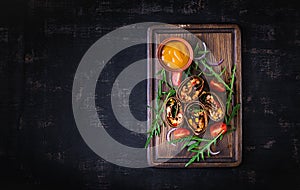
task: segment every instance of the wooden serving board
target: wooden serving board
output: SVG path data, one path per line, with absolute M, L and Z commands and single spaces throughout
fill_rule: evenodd
M 193 35 L 197 37 L 204 42 L 213 54 L 216 60 L 224 59 L 224 62 L 215 69 L 220 70 L 226 66 L 225 81 L 229 79 L 233 65 L 236 64 L 236 79 L 234 85 L 234 100 L 235 104 L 239 103 L 242 105 L 242 93 L 241 58 L 241 35 L 239 27 L 237 25 L 229 24 L 187 24 L 185 25 L 175 25 L 190 32 L 190 33 L 184 31 L 170 25 L 159 25 L 150 27 L 148 31 L 148 78 L 154 78 L 148 80 L 147 104 L 154 107 L 154 100 L 157 93 L 157 85 L 158 85 L 155 74 L 162 69 L 160 65 L 156 59 L 151 59 L 156 57 L 156 48 L 164 39 L 175 36 L 184 38 L 192 44 Z M 231 125 L 236 128 L 234 132 L 226 134 L 221 141 L 218 142 L 215 148 L 222 152 L 218 155 L 207 157 L 203 160 L 201 160 L 190 165 L 189 168 L 194 167 L 232 167 L 237 166 L 241 163 L 242 149 L 242 107 L 241 106 L 237 115 L 232 121 Z M 179 145 L 175 146 L 168 143 L 163 146 L 156 146 L 166 142 L 166 135 L 170 127 L 161 127 L 161 134 L 153 138 L 147 152 L 148 161 L 151 166 L 160 167 L 185 167 L 185 165 L 190 159 L 192 155 L 184 149 L 178 154 L 174 156 L 174 151 L 178 151 Z M 148 130 L 150 129 L 154 113 L 150 108 L 147 114 L 148 114 Z

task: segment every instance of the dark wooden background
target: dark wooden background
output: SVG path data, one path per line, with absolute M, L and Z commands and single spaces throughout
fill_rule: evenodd
M 0 189 L 13 189 L 17 187 L 30 187 L 34 189 L 52 189 L 56 188 L 91 189 L 189 189 L 193 188 L 212 189 L 231 188 L 229 189 L 288 187 L 295 186 L 300 189 L 300 61 L 299 57 L 300 31 L 299 8 L 295 0 L 276 1 L 258 0 L 243 1 L 239 0 L 171 0 L 161 1 L 153 0 L 133 1 L 51 0 L 2 0 L 0 4 L 0 106 Z M 121 26 L 144 21 L 172 23 L 231 23 L 238 24 L 242 30 L 243 120 L 243 157 L 242 164 L 235 168 L 171 169 L 157 169 L 153 168 L 139 169 L 124 168 L 106 162 L 91 151 L 80 136 L 73 119 L 71 99 L 73 78 L 77 67 L 83 55 L 94 42 L 105 34 Z M 132 98 L 131 103 L 135 108 L 134 115 L 141 120 L 146 120 L 145 95 L 142 99 Z M 121 142 L 140 147 L 146 139 L 144 135 L 137 136 L 137 141 L 126 142 L 121 132 L 115 135 Z M 133 98 L 139 94 L 146 95 L 146 82 L 141 82 L 133 93 Z M 120 70 L 112 65 L 107 69 L 109 77 L 116 77 Z M 141 51 L 136 51 L 137 59 L 146 55 L 146 47 L 141 47 Z M 112 120 L 107 127 L 115 126 L 114 116 L 108 115 L 107 120 Z M 104 88 L 111 88 L 109 81 Z M 107 107 L 111 105 L 102 104 Z

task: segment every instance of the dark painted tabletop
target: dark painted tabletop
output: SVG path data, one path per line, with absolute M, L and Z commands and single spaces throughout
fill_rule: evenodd
M 184 1 L 174 0 L 160 1 L 152 0 L 134 1 L 50 0 L 9 0 L 0 2 L 0 82 L 1 86 L 0 97 L 1 112 L 0 137 L 0 189 L 10 189 L 25 187 L 40 189 L 60 189 L 64 188 L 83 189 L 219 189 L 265 188 L 280 187 L 286 188 L 294 186 L 300 189 L 300 65 L 299 52 L 300 41 L 299 32 L 300 28 L 299 9 L 295 0 L 278 1 L 256 0 L 243 1 L 237 0 L 202 0 Z M 126 168 L 109 163 L 93 152 L 85 143 L 77 129 L 72 110 L 72 88 L 74 76 L 80 61 L 85 53 L 99 38 L 117 28 L 138 22 L 191 23 L 229 23 L 238 24 L 242 30 L 243 142 L 242 162 L 240 166 L 232 168 L 168 169 L 147 168 L 141 169 Z M 118 133 L 111 128 L 119 125 L 111 112 L 99 114 L 105 116 L 106 127 L 119 142 L 135 147 L 141 147 L 146 139 L 144 135 L 137 135 L 133 138 L 125 138 L 131 133 L 119 127 Z M 106 69 L 106 74 L 102 76 L 106 83 L 100 84 L 102 101 L 97 103 L 109 111 L 111 106 L 107 98 L 114 78 L 124 69 L 117 56 Z M 142 81 L 133 90 L 129 100 L 133 115 L 140 120 L 146 120 L 146 82 Z M 136 56 L 126 60 L 127 65 L 146 56 L 146 45 L 131 48 Z

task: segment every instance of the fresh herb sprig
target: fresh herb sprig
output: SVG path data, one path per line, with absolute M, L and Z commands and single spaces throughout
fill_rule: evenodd
M 232 72 L 230 84 L 230 89 L 229 93 L 227 97 L 228 97 L 226 103 L 226 111 L 228 115 L 229 113 L 229 109 L 231 104 L 233 92 L 234 83 L 235 79 L 236 68 L 236 64 L 235 63 L 232 71 Z
M 225 118 L 226 125 L 229 126 L 231 122 L 231 121 L 238 113 L 239 108 L 240 110 L 240 104 L 236 104 L 232 109 L 231 113 L 228 117 L 228 114 Z
M 170 144 L 175 143 L 179 143 L 183 142 L 187 141 L 185 142 L 190 142 L 190 141 L 194 136 L 195 135 L 190 135 L 185 137 L 177 139 L 176 139 L 169 141 Z M 182 147 L 182 148 L 183 149 L 185 146 Z
M 203 161 L 205 158 L 205 152 L 209 158 L 210 156 L 210 149 L 211 145 L 215 145 L 218 139 L 221 138 L 222 134 L 222 132 L 214 138 L 209 140 L 207 139 L 200 138 L 195 136 L 195 138 L 192 138 L 191 141 L 194 140 L 195 142 L 189 145 L 187 145 L 188 147 L 187 151 L 192 152 L 196 154 L 185 164 L 185 167 L 187 167 L 193 163 L 193 162 L 197 161 L 200 162 L 200 156 Z M 204 145 L 200 146 L 202 142 L 206 143 Z M 191 142 L 189 142 L 185 144 L 189 144 Z
M 219 73 L 216 73 L 211 66 L 210 66 L 206 63 L 206 59 L 201 59 L 200 61 L 203 66 L 210 71 L 213 76 L 221 83 L 222 83 L 229 92 L 233 92 L 233 91 L 226 83 L 222 78 Z
M 205 56 L 202 56 L 202 59 L 195 61 L 197 68 L 199 64 L 198 61 L 204 66 L 204 68 L 211 72 L 208 74 L 212 77 L 215 77 L 219 82 L 223 84 L 228 92 L 226 104 L 226 111 L 225 122 L 227 126 L 229 126 L 231 122 L 231 121 L 238 113 L 239 108 L 240 110 L 240 104 L 235 105 L 232 109 L 230 114 L 230 108 L 234 91 L 234 86 L 236 69 L 236 65 L 234 65 L 232 72 L 232 73 L 229 84 L 228 84 L 222 79 L 222 75 L 226 72 L 226 67 L 219 73 L 215 72 L 213 68 L 209 65 L 207 63 Z M 203 161 L 205 158 L 205 151 L 208 157 L 210 156 L 210 147 L 212 144 L 216 144 L 217 140 L 222 140 L 223 136 L 224 135 L 235 131 L 235 127 L 231 127 L 231 130 L 229 130 L 224 134 L 222 132 L 214 138 L 212 139 L 205 139 L 194 136 L 195 137 L 179 140 L 181 139 L 177 140 L 180 141 L 185 140 L 186 142 L 182 147 L 182 149 L 186 147 L 188 147 L 187 151 L 195 153 L 195 155 L 186 163 L 185 167 L 187 167 L 196 161 L 200 161 L 200 157 Z M 196 54 L 199 50 L 198 43 L 194 51 Z M 193 67 L 191 66 L 188 71 L 188 74 L 190 74 Z M 200 143 L 205 143 L 205 144 L 201 146 Z M 199 76 L 203 73 L 203 72 L 201 72 Z M 207 75 L 207 73 L 204 73 L 205 74 Z M 193 143 L 191 142 L 194 141 Z
M 201 71 L 198 75 L 199 77 L 203 74 L 211 76 L 216 78 L 219 82 L 223 84 L 228 92 L 227 96 L 226 107 L 225 122 L 227 126 L 229 126 L 233 118 L 237 115 L 240 108 L 240 104 L 233 105 L 232 104 L 232 99 L 234 94 L 234 85 L 235 79 L 236 65 L 234 65 L 229 83 L 228 85 L 223 79 L 222 75 L 226 72 L 226 67 L 219 73 L 215 72 L 213 68 L 208 64 L 205 56 L 202 56 L 210 51 L 202 51 L 197 44 L 194 50 L 194 55 L 202 55 L 200 59 L 195 60 L 193 64 L 185 71 L 187 77 L 192 75 L 192 69 L 198 69 L 199 63 L 203 65 L 210 73 L 205 73 Z M 165 125 L 162 116 L 164 109 L 164 105 L 169 97 L 173 96 L 176 92 L 174 87 L 167 82 L 166 75 L 166 71 L 163 69 L 157 73 L 163 77 L 158 84 L 158 95 L 156 99 L 156 108 L 151 108 L 155 114 L 155 118 L 152 123 L 150 129 L 148 138 L 146 142 L 145 147 L 147 147 L 154 135 L 158 136 L 160 133 L 160 127 Z M 222 140 L 223 136 L 236 130 L 232 125 L 230 129 L 224 135 L 221 131 L 217 136 L 212 139 L 206 139 L 193 135 L 188 136 L 183 138 L 170 141 L 169 143 L 174 143 L 185 142 L 181 149 L 183 149 L 187 147 L 187 151 L 195 153 L 189 161 L 184 165 L 187 167 L 196 161 L 200 161 L 200 157 L 203 161 L 205 158 L 205 153 L 210 158 L 210 149 L 211 145 L 216 144 L 218 140 Z M 163 91 L 163 87 L 165 85 L 170 89 L 167 91 Z M 231 104 L 232 108 L 230 111 Z M 160 101 L 163 100 L 163 103 Z
M 230 112 L 230 108 L 232 104 L 233 93 L 234 89 L 234 85 L 236 70 L 236 64 L 234 64 L 232 71 L 231 77 L 230 80 L 230 88 L 233 90 L 228 93 L 226 103 L 226 108 L 225 121 L 227 126 L 229 126 L 231 122 L 231 121 L 238 113 L 239 108 L 240 110 L 240 104 L 237 104 L 232 107 L 231 114 Z
M 153 120 L 151 124 L 150 130 L 148 132 L 148 137 L 145 144 L 145 148 L 147 148 L 148 147 L 150 143 L 152 138 L 155 136 L 159 136 L 161 132 L 161 126 L 165 126 L 164 120 L 163 119 L 162 114 L 164 111 L 164 106 L 169 98 L 175 95 L 176 92 L 173 86 L 169 84 L 168 80 L 167 82 L 166 72 L 164 68 L 157 73 L 157 75 L 161 75 L 162 79 L 159 80 L 158 85 L 158 93 L 156 99 L 156 104 L 155 108 L 154 108 L 150 106 L 146 106 L 151 109 L 155 115 Z M 168 87 L 169 89 L 166 91 L 163 90 L 164 85 Z

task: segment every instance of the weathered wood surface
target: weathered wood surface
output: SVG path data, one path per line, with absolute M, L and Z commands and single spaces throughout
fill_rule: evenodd
M 178 25 L 191 33 L 182 32 L 178 28 L 165 25 L 158 26 L 160 25 L 150 27 L 148 34 L 148 71 L 149 78 L 156 78 L 156 73 L 160 71 L 162 68 L 156 59 L 149 59 L 155 57 L 156 57 L 157 45 L 167 38 L 176 36 L 186 39 L 194 48 L 198 39 L 205 43 L 213 55 L 216 60 L 224 59 L 224 62 L 219 66 L 213 67 L 217 72 L 221 72 L 225 68 L 227 68 L 223 76 L 225 81 L 228 82 L 234 65 L 236 65 L 237 70 L 234 88 L 235 94 L 234 100 L 235 104 L 242 104 L 242 91 L 241 86 L 242 82 L 241 67 L 241 35 L 239 27 L 236 25 L 222 24 L 205 24 L 199 25 L 188 24 L 184 25 Z M 236 117 L 230 125 L 235 126 L 236 131 L 225 136 L 223 140 L 218 142 L 217 149 L 222 152 L 218 155 L 214 156 L 210 158 L 206 157 L 204 161 L 196 162 L 189 167 L 229 167 L 238 166 L 242 159 L 242 106 Z M 157 137 L 153 139 L 151 144 L 154 148 L 148 148 L 148 159 L 150 164 L 160 164 L 156 167 L 184 167 L 185 165 L 193 155 L 185 150 L 181 151 L 178 155 L 174 156 L 174 152 L 180 151 L 180 146 L 174 146 L 166 142 L 166 137 L 170 127 L 161 127 L 161 134 Z M 155 102 L 158 86 L 157 80 L 149 80 L 148 89 L 147 96 L 147 104 L 155 108 Z M 154 115 L 153 110 L 148 110 L 148 116 L 149 120 L 147 128 L 150 130 Z M 203 134 L 205 138 L 210 138 L 208 128 L 207 133 Z M 166 143 L 166 146 L 155 146 L 164 143 Z M 167 71 L 167 77 L 170 77 L 171 73 Z M 203 79 L 206 80 L 210 80 L 209 77 Z M 186 127 L 186 122 L 183 127 Z
M 299 109 L 300 105 L 299 26 L 299 12 L 296 0 L 278 1 L 253 0 L 245 1 L 234 0 L 166 1 L 111 1 L 32 0 L 24 1 L 12 0 L 0 2 L 0 74 L 1 80 L 0 103 L 1 107 L 0 148 L 0 185 L 2 189 L 11 189 L 15 187 L 31 187 L 39 189 L 67 188 L 86 189 L 186 189 L 200 186 L 207 189 L 216 189 L 222 187 L 230 187 L 231 189 L 288 187 L 295 186 L 299 189 L 300 167 L 299 151 L 300 147 L 300 126 Z M 242 31 L 243 119 L 243 162 L 238 168 L 171 169 L 134 169 L 118 167 L 103 160 L 96 155 L 87 147 L 77 131 L 72 113 L 71 96 L 73 77 L 79 62 L 87 49 L 100 37 L 118 27 L 128 24 L 146 21 L 156 21 L 168 23 L 234 23 L 239 25 Z M 135 113 L 136 117 L 146 120 L 146 108 L 137 106 Z M 115 77 L 120 71 L 113 67 L 107 76 Z M 146 97 L 146 83 L 141 83 L 140 93 Z M 142 146 L 146 136 L 139 136 L 138 146 Z M 147 54 L 145 46 L 143 54 Z M 107 121 L 113 119 L 108 116 Z M 106 126 L 113 126 L 113 122 Z

